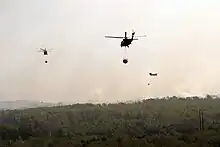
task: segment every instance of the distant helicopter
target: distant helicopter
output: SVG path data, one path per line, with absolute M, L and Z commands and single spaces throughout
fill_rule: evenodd
M 130 38 L 127 37 L 127 32 L 125 32 L 125 36 L 123 37 L 108 36 L 105 36 L 105 38 L 112 38 L 123 39 L 121 42 L 120 46 L 123 47 L 127 48 L 125 47 L 129 48 L 129 45 L 131 45 L 134 39 L 135 40 L 139 40 L 136 38 L 134 38 L 135 33 L 132 29 L 132 37 Z M 127 64 L 128 63 L 128 59 L 126 58 L 124 58 L 123 61 L 124 64 Z M 145 35 L 143 36 L 135 36 L 138 37 L 148 37 Z
M 48 51 L 49 52 L 53 49 L 48 50 L 45 48 L 39 48 L 41 49 L 37 52 L 43 52 L 45 54 L 43 55 L 48 55 Z
M 157 76 L 159 74 L 157 73 L 149 73 L 150 76 Z
M 48 55 L 48 51 L 49 52 L 53 49 L 48 50 L 45 48 L 39 48 L 41 49 L 37 52 L 43 52 L 44 56 L 47 56 Z M 48 63 L 47 59 L 45 62 L 46 63 Z

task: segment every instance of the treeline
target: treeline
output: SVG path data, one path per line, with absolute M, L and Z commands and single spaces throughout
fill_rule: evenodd
M 11 147 L 76 147 L 86 146 L 88 147 L 107 146 L 111 147 L 115 146 L 124 147 L 134 147 L 138 146 L 157 147 L 203 147 L 213 147 L 220 146 L 220 99 L 213 96 L 207 95 L 206 98 L 201 99 L 198 97 L 189 97 L 185 98 L 171 97 L 160 99 L 151 99 L 129 103 L 105 104 L 76 104 L 72 105 L 55 107 L 35 108 L 23 110 L 16 110 L 0 111 L 0 147 L 6 146 Z

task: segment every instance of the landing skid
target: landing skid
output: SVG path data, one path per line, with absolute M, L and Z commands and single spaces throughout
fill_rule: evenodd
M 129 46 L 121 46 L 121 48 L 123 47 L 127 48 L 125 47 L 129 48 Z

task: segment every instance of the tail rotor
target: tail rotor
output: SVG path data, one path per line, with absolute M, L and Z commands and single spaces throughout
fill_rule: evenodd
M 132 28 L 132 35 L 134 38 L 135 32 Z

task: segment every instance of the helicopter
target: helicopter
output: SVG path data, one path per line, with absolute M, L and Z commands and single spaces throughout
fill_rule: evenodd
M 135 33 L 132 29 L 132 37 L 130 38 L 127 37 L 127 32 L 125 32 L 125 36 L 123 37 L 109 36 L 105 36 L 105 38 L 110 38 L 123 39 L 121 42 L 120 47 L 121 45 L 121 49 L 123 47 L 127 48 L 125 47 L 129 48 L 129 44 L 130 46 L 134 40 L 139 40 L 136 38 L 134 38 Z M 127 64 L 128 62 L 128 58 L 124 58 L 123 61 L 124 64 Z M 143 36 L 135 36 L 138 37 L 148 37 L 145 35 Z
M 150 76 L 157 76 L 159 74 L 157 73 L 149 73 Z
M 155 77 L 153 76 L 157 76 L 159 74 L 157 73 L 151 73 L 150 71 L 149 75 Z M 151 84 L 151 82 L 149 82 L 148 85 L 149 87 Z
M 37 52 L 43 52 L 44 56 L 47 56 L 48 55 L 48 51 L 49 52 L 53 49 L 48 50 L 45 48 L 39 48 L 41 49 Z M 45 63 L 48 63 L 47 59 L 46 61 L 45 59 Z
M 139 40 L 136 38 L 134 38 L 135 33 L 132 29 L 132 37 L 130 38 L 127 37 L 127 32 L 125 32 L 125 36 L 123 37 L 109 36 L 105 36 L 105 38 L 112 38 L 123 39 L 121 42 L 120 46 L 123 47 L 128 47 L 129 49 L 129 45 L 131 45 L 134 39 L 135 40 Z M 145 35 L 143 36 L 135 36 L 138 37 L 148 37 Z
M 39 48 L 41 49 L 37 52 L 43 52 L 45 54 L 43 55 L 48 55 L 48 52 L 52 50 L 53 49 L 49 50 L 45 49 L 47 48 Z

